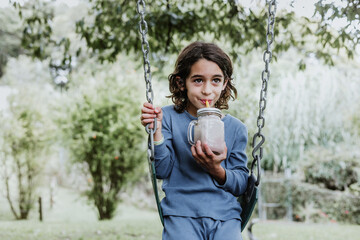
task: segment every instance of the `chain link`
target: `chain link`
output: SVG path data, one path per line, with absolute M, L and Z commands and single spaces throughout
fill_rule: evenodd
M 137 11 L 139 14 L 141 19 L 138 24 L 139 26 L 139 31 L 141 34 L 142 41 L 141 43 L 141 47 L 143 55 L 144 78 L 146 85 L 146 98 L 149 103 L 153 104 L 154 94 L 152 87 L 151 80 L 151 69 L 150 62 L 148 56 L 150 52 L 149 42 L 147 40 L 148 25 L 145 19 L 146 9 L 145 0 L 137 0 Z M 149 147 L 148 152 L 149 162 L 154 161 L 154 142 L 153 135 L 157 128 L 157 120 L 155 117 L 154 122 L 154 128 L 150 129 L 150 124 L 147 124 L 146 131 L 149 135 Z
M 146 85 L 146 97 L 148 102 L 152 104 L 153 103 L 154 95 L 152 88 L 151 79 L 151 69 L 150 62 L 148 56 L 148 55 L 150 51 L 149 43 L 147 40 L 148 25 L 146 21 L 145 20 L 145 13 L 146 9 L 145 2 L 144 0 L 138 0 L 137 5 L 137 11 L 139 14 L 141 19 L 139 22 L 139 31 L 141 34 L 142 40 L 141 47 L 143 55 L 143 59 L 144 63 L 143 65 L 144 69 L 144 77 Z
M 277 7 L 276 0 L 266 0 L 266 4 L 268 4 L 268 13 L 267 28 L 266 37 L 267 47 L 263 55 L 263 60 L 265 64 L 265 67 L 261 75 L 262 83 L 262 87 L 260 93 L 259 110 L 259 114 L 257 118 L 257 123 L 258 131 L 254 135 L 252 144 L 253 148 L 252 155 L 254 159 L 251 168 L 251 172 L 252 174 L 255 162 L 257 166 L 257 180 L 255 184 L 258 186 L 260 182 L 260 165 L 263 154 L 263 148 L 262 146 L 265 141 L 265 137 L 262 133 L 262 130 L 265 125 L 264 110 L 265 112 L 267 101 L 267 94 L 268 82 L 270 78 L 270 70 L 269 66 L 272 58 L 271 46 L 274 40 L 274 35 L 275 15 Z
M 137 0 L 137 11 L 140 16 L 141 20 L 139 22 L 139 31 L 142 38 L 141 47 L 143 55 L 144 77 L 146 85 L 146 98 L 149 103 L 153 104 L 154 94 L 152 89 L 151 78 L 151 69 L 150 62 L 148 56 L 150 52 L 149 42 L 147 41 L 148 25 L 145 19 L 146 9 L 145 0 Z M 160 206 L 160 201 L 158 192 L 157 187 L 156 172 L 155 167 L 154 138 L 154 134 L 157 128 L 157 120 L 158 119 L 154 118 L 154 128 L 150 128 L 150 124 L 147 124 L 145 128 L 148 135 L 148 161 L 150 169 L 150 173 L 157 207 L 162 224 L 164 225 L 163 219 L 162 210 Z

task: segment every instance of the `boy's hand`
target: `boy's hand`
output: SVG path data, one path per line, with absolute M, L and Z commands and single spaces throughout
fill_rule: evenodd
M 225 169 L 221 166 L 221 162 L 226 159 L 227 153 L 227 148 L 225 144 L 224 149 L 222 153 L 218 155 L 212 152 L 210 148 L 207 144 L 203 144 L 202 145 L 200 141 L 197 141 L 195 145 L 191 147 L 191 151 L 194 158 L 198 164 L 208 171 L 211 176 L 221 185 L 223 185 L 224 184 L 226 180 L 226 176 Z
M 157 127 L 156 131 L 154 135 L 154 141 L 160 141 L 162 137 L 161 133 L 162 125 L 162 120 L 163 116 L 162 109 L 159 107 L 155 107 L 151 104 L 147 102 L 145 102 L 141 110 L 141 115 L 140 119 L 143 126 L 145 126 L 150 123 L 149 129 L 153 129 L 154 127 L 154 120 L 156 117 L 157 123 Z

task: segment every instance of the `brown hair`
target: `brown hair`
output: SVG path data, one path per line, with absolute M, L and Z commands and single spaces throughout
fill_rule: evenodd
M 231 60 L 227 54 L 215 44 L 211 43 L 197 42 L 193 42 L 182 50 L 177 59 L 174 71 L 168 76 L 169 84 L 169 88 L 171 95 L 166 97 L 173 99 L 172 100 L 175 105 L 175 110 L 180 113 L 186 109 L 188 103 L 187 92 L 185 88 L 185 81 L 190 73 L 192 65 L 196 63 L 198 60 L 203 59 L 216 63 L 222 71 L 224 75 L 224 79 L 228 83 L 222 92 L 218 101 L 216 102 L 215 107 L 219 109 L 228 109 L 228 102 L 232 97 L 233 101 L 237 96 L 237 91 L 232 81 L 233 66 Z M 180 88 L 184 87 L 182 91 Z

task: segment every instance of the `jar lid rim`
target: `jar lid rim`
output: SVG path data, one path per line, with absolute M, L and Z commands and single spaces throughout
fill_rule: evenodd
M 201 115 L 209 113 L 210 114 L 215 114 L 221 116 L 221 110 L 217 108 L 202 108 L 197 110 L 197 114 L 198 116 Z

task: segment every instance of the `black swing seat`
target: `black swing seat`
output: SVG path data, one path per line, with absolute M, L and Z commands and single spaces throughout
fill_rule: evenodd
M 256 180 L 255 175 L 251 174 L 248 179 L 247 189 L 246 190 L 243 195 L 242 195 L 238 198 L 238 202 L 240 202 L 242 208 L 241 217 L 242 220 L 241 225 L 241 231 L 243 231 L 248 222 L 249 221 L 256 204 L 258 199 L 258 186 L 256 186 Z

